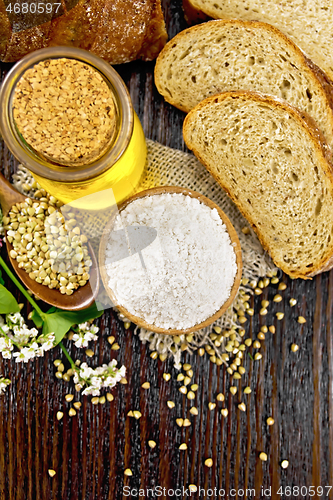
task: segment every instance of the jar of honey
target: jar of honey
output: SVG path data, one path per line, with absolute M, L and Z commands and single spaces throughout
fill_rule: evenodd
M 31 53 L 18 62 L 7 75 L 0 90 L 0 130 L 6 144 L 18 161 L 28 168 L 42 188 L 62 201 L 78 208 L 103 209 L 115 202 L 120 203 L 136 191 L 144 174 L 147 152 L 144 134 L 139 120 L 133 109 L 128 90 L 117 72 L 107 63 L 98 57 L 86 51 L 70 47 L 52 47 Z M 94 206 L 86 206 L 88 199 L 93 199 Z M 115 195 L 110 197 L 110 187 Z

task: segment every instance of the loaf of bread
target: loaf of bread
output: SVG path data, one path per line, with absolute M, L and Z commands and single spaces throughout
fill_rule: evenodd
M 199 104 L 186 116 L 183 129 L 185 142 L 228 194 L 249 222 L 257 234 L 264 249 L 268 251 L 277 266 L 293 278 L 307 278 L 333 267 L 333 169 L 329 160 L 331 153 L 320 132 L 310 118 L 285 102 L 272 96 L 246 91 L 224 93 L 210 97 Z
M 286 100 L 302 111 L 306 111 L 316 122 L 330 145 L 333 145 L 333 89 L 324 73 L 306 58 L 300 49 L 281 32 L 267 23 L 232 20 L 219 20 L 206 22 L 183 31 L 170 40 L 158 57 L 155 69 L 155 82 L 158 90 L 168 102 L 187 112 L 208 96 L 231 90 L 252 90 L 270 94 Z
M 21 16 L 16 15 L 6 10 L 5 0 L 0 0 L 0 60 L 7 62 L 16 61 L 28 53 L 41 48 L 60 45 L 73 46 L 88 50 L 101 57 L 112 64 L 119 64 L 137 59 L 150 60 L 154 59 L 165 44 L 167 39 L 167 35 L 160 0 L 80 0 L 68 1 L 53 5 L 53 10 L 49 15 L 45 14 L 38 16 L 29 12 Z M 57 4 L 61 6 L 57 13 L 56 8 Z M 19 24 L 20 19 L 24 20 Z
M 296 0 L 279 1 L 275 0 L 185 0 L 184 9 L 189 8 L 188 19 L 193 20 L 195 11 L 199 15 L 205 14 L 215 19 L 231 19 L 254 20 L 266 22 L 275 26 L 279 29 L 298 45 L 318 66 L 324 70 L 329 77 L 333 80 L 333 39 L 332 34 L 333 4 L 332 0 L 310 0 L 306 1 Z

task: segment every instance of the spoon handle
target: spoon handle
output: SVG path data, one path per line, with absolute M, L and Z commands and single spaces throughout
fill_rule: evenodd
M 4 176 L 0 172 L 0 202 L 2 209 L 4 215 L 8 213 L 13 204 L 23 201 L 26 198 L 20 193 L 6 180 Z

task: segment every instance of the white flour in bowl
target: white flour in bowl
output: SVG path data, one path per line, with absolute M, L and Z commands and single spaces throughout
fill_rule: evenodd
M 109 285 L 117 300 L 117 304 L 123 306 L 127 311 L 151 324 L 164 329 L 188 329 L 206 320 L 222 307 L 229 297 L 237 271 L 236 256 L 226 227 L 216 210 L 187 195 L 175 193 L 169 193 L 144 197 L 131 202 L 117 217 L 107 245 L 105 266 L 109 279 Z M 141 227 L 152 228 L 149 233 Z M 133 239 L 136 230 L 138 237 Z

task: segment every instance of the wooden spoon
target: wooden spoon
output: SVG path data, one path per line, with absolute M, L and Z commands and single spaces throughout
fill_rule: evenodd
M 50 289 L 46 286 L 38 283 L 30 278 L 28 273 L 24 270 L 18 267 L 17 261 L 10 256 L 10 252 L 13 248 L 6 237 L 7 252 L 12 266 L 22 282 L 31 292 L 45 302 L 60 309 L 74 311 L 85 309 L 91 305 L 97 296 L 99 288 L 99 276 L 95 254 L 89 243 L 87 243 L 92 263 L 89 282 L 85 286 L 78 288 L 71 296 L 61 294 L 59 290 L 54 289 Z M 4 177 L 0 172 L 0 203 L 2 207 L 3 214 L 7 215 L 11 207 L 16 203 L 23 203 L 27 197 L 18 192 Z
M 166 330 L 162 328 L 148 323 L 143 319 L 132 314 L 122 306 L 117 303 L 117 299 L 113 291 L 108 284 L 109 280 L 105 265 L 108 240 L 114 224 L 117 213 L 110 219 L 104 230 L 99 249 L 99 257 L 101 278 L 105 288 L 112 302 L 124 316 L 137 325 L 153 332 L 165 334 L 178 335 L 191 333 L 208 326 L 219 318 L 228 308 L 232 303 L 238 291 L 242 274 L 242 267 L 241 248 L 237 234 L 232 224 L 226 215 L 216 204 L 200 193 L 184 188 L 172 186 L 167 186 L 149 189 L 142 191 L 123 202 L 119 208 L 119 213 L 131 202 L 142 197 L 158 195 L 166 193 L 179 193 L 190 196 L 197 199 L 212 209 L 216 209 L 219 215 L 226 227 L 235 251 L 236 258 L 237 270 L 233 285 L 229 297 L 225 303 L 221 305 L 220 309 L 211 316 L 201 323 L 189 328 L 181 330 L 173 329 Z

